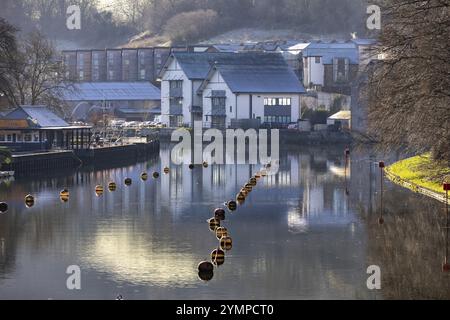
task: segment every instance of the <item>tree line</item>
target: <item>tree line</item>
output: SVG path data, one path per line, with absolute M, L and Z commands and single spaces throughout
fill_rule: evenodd
M 97 0 L 3 0 L 2 16 L 21 29 L 26 30 L 35 27 L 48 36 L 99 44 L 107 42 L 112 43 L 118 39 L 129 37 L 138 33 L 147 32 L 151 35 L 165 36 L 175 42 L 195 42 L 235 28 L 250 27 L 269 29 L 288 28 L 316 34 L 337 33 L 347 34 L 357 31 L 364 33 L 366 0 L 112 0 L 109 6 Z M 79 31 L 70 31 L 65 29 L 66 10 L 69 5 L 80 5 L 83 29 Z

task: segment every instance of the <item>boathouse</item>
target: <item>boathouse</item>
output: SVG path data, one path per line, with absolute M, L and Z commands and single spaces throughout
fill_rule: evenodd
M 91 143 L 91 126 L 71 125 L 51 111 L 47 106 L 21 106 L 0 118 L 0 146 L 5 146 L 16 152 L 29 151 L 70 150 L 79 150 L 88 149 Z

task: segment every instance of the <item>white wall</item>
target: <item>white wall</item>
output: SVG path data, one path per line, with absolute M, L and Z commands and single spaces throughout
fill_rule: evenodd
M 218 71 L 213 73 L 209 82 L 205 87 L 203 91 L 203 119 L 205 127 L 211 127 L 211 107 L 212 99 L 210 98 L 212 90 L 222 90 L 226 92 L 226 123 L 228 127 L 231 123 L 231 119 L 243 119 L 256 118 L 260 117 L 262 122 L 264 122 L 264 98 L 291 98 L 291 121 L 296 122 L 299 120 L 301 103 L 299 94 L 261 94 L 259 93 L 251 94 L 252 98 L 252 115 L 250 115 L 250 94 L 234 94 L 230 89 Z M 206 122 L 206 115 L 208 115 L 208 119 Z
M 183 118 L 183 123 L 190 126 L 191 120 L 191 114 L 189 109 L 192 104 L 192 81 L 188 79 L 186 75 L 177 62 L 176 59 L 173 59 L 168 68 L 164 73 L 162 78 L 161 89 L 161 105 L 162 123 L 169 127 L 170 121 L 169 115 L 170 105 L 170 85 L 169 81 L 174 80 L 183 80 L 183 98 L 182 102 Z
M 229 126 L 232 119 L 236 118 L 236 111 L 238 111 L 238 119 L 243 110 L 236 110 L 236 95 L 230 90 L 228 86 L 223 79 L 219 72 L 215 71 L 211 78 L 209 82 L 204 89 L 202 95 L 203 103 L 203 122 L 205 127 L 211 127 L 211 116 L 210 118 L 212 107 L 212 99 L 208 97 L 210 97 L 213 90 L 222 90 L 226 92 L 226 97 L 225 108 L 227 117 L 226 118 L 226 125 Z M 237 99 L 240 100 L 240 97 Z
M 305 87 L 309 87 L 310 83 L 312 83 L 315 85 L 324 85 L 324 69 L 323 60 L 321 57 L 320 63 L 316 63 L 315 58 L 316 57 L 305 57 L 304 60 L 304 83 Z

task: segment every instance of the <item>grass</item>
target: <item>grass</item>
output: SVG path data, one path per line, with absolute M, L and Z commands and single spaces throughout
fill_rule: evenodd
M 438 193 L 443 193 L 443 181 L 450 182 L 450 168 L 443 165 L 433 160 L 429 154 L 424 154 L 396 162 L 387 168 L 391 173 L 400 177 L 401 178 Z

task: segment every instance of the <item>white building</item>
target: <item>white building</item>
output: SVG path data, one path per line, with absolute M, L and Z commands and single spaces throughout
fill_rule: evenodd
M 272 53 L 186 53 L 176 52 L 171 55 L 160 74 L 161 78 L 161 105 L 163 123 L 171 127 L 182 126 L 192 126 L 194 121 L 202 120 L 204 127 L 216 127 L 221 128 L 230 127 L 253 126 L 258 123 L 265 123 L 274 126 L 282 126 L 292 122 L 296 122 L 300 119 L 301 96 L 305 91 L 301 83 L 280 54 Z
M 345 94 L 350 94 L 350 84 L 355 78 L 358 70 L 359 58 L 359 52 L 357 46 L 352 42 L 311 42 L 303 51 L 303 83 L 305 87 L 313 89 Z

